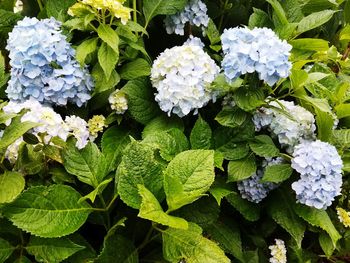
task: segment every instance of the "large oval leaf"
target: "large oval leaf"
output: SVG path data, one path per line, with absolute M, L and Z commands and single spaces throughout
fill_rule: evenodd
M 7 203 L 13 201 L 23 190 L 25 186 L 25 181 L 23 177 L 20 173 L 7 171 L 4 174 L 0 175 L 0 204 L 3 203 Z

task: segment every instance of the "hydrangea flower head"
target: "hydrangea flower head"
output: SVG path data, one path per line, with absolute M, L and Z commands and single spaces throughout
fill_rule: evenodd
M 335 197 L 341 194 L 342 178 L 341 172 L 343 165 L 342 161 L 335 147 L 327 143 L 318 140 L 316 141 L 306 141 L 296 146 L 293 153 L 292 166 L 300 175 L 300 179 L 292 184 L 292 188 L 296 193 L 297 200 L 301 203 L 319 209 L 325 209 L 332 204 Z
M 112 110 L 113 110 L 118 114 L 124 114 L 125 112 L 128 108 L 128 101 L 125 94 L 121 91 L 118 89 L 115 90 L 115 91 L 111 93 L 108 99 L 109 102 Z
M 291 46 L 285 40 L 281 41 L 272 30 L 267 28 L 255 28 L 251 30 L 247 28 L 241 28 L 237 27 L 235 28 L 225 29 L 221 37 L 224 58 L 222 62 L 222 67 L 227 80 L 230 82 L 234 81 L 236 78 L 243 74 L 257 72 L 260 79 L 265 81 L 268 85 L 272 86 L 281 78 L 285 78 L 289 76 L 291 68 L 291 64 L 288 60 L 290 54 Z
M 104 127 L 108 127 L 107 126 L 105 123 L 105 117 L 102 115 L 94 115 L 88 122 L 88 127 L 90 135 L 90 139 L 94 140 L 95 139 L 97 138 L 99 132 L 103 131 Z
M 206 52 L 204 52 L 202 47 L 198 45 L 198 41 L 190 41 L 181 46 L 176 46 L 161 53 L 154 62 L 151 72 L 151 78 L 153 86 L 157 89 L 155 100 L 159 103 L 161 109 L 169 115 L 172 113 L 177 114 L 180 118 L 190 113 L 194 109 L 196 114 L 197 109 L 204 107 L 210 100 L 216 100 L 216 94 L 210 91 L 209 87 L 219 72 L 219 68 Z
M 84 148 L 88 143 L 89 141 L 90 135 L 88 127 L 88 123 L 83 119 L 77 116 L 73 115 L 71 116 L 67 116 L 65 119 L 66 124 L 68 127 L 70 131 L 77 140 L 76 145 L 77 148 L 80 149 Z
M 66 40 L 66 37 L 61 33 L 60 28 L 61 23 L 52 18 L 39 21 L 38 19 L 26 17 L 18 23 L 10 34 L 6 47 L 10 53 L 11 77 L 6 90 L 9 99 L 19 101 L 24 101 L 33 98 L 43 103 L 61 105 L 65 105 L 70 102 L 80 106 L 90 99 L 90 92 L 94 85 L 91 77 L 86 68 L 81 68 L 79 64 L 74 57 L 75 51 Z
M 287 152 L 291 153 L 293 150 L 295 145 L 299 144 L 303 140 L 315 139 L 315 129 L 316 131 L 315 120 L 313 114 L 302 107 L 294 104 L 293 102 L 281 100 L 270 102 L 270 105 L 275 108 L 262 108 L 257 111 L 253 117 L 253 122 L 254 122 L 256 131 L 260 131 L 261 129 L 266 128 L 272 133 L 272 135 L 277 137 L 279 142 L 283 148 L 286 148 Z
M 337 209 L 336 207 L 338 217 L 340 222 L 346 227 L 350 227 L 350 212 L 348 212 L 342 208 L 338 207 Z
M 283 240 L 277 239 L 275 239 L 275 245 L 268 246 L 271 252 L 271 257 L 269 260 L 270 263 L 287 263 L 287 259 L 286 255 L 287 251 Z
M 185 7 L 183 11 L 176 13 L 177 14 L 167 16 L 164 21 L 167 33 L 170 34 L 174 33 L 180 35 L 184 35 L 184 29 L 187 22 L 191 25 L 194 25 L 198 27 L 202 26 L 203 28 L 207 27 L 209 22 L 209 18 L 207 14 L 207 8 L 205 4 L 200 0 L 191 0 Z

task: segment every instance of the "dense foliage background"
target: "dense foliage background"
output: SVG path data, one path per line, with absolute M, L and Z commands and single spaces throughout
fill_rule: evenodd
M 210 20 L 205 28 L 186 25 L 183 35 L 167 34 L 163 21 L 165 17 L 182 11 L 189 0 L 141 0 L 117 1 L 120 5 L 115 9 L 88 9 L 90 1 L 60 0 L 23 0 L 23 7 L 18 9 L 14 0 L 0 0 L 0 109 L 0 127 L 3 132 L 0 142 L 0 262 L 217 262 L 268 262 L 275 239 L 284 241 L 288 262 L 350 262 L 350 205 L 349 201 L 350 141 L 350 0 L 205 0 Z M 293 47 L 289 59 L 292 64 L 289 77 L 280 79 L 270 86 L 255 74 L 245 74 L 229 82 L 223 73 L 218 74 L 208 89 L 214 91 L 217 98 L 199 109 L 197 114 L 168 114 L 162 111 L 155 99 L 156 88 L 150 77 L 153 63 L 165 49 L 183 45 L 191 33 L 205 43 L 204 51 L 220 66 L 224 55 L 220 37 L 225 29 L 236 27 L 269 28 Z M 63 94 L 55 92 L 53 109 L 67 122 L 77 120 L 70 116 L 79 116 L 81 121 L 63 137 L 54 123 L 46 126 L 48 130 L 40 130 L 37 123 L 20 119 L 30 111 L 30 107 L 9 111 L 8 101 L 13 99 L 7 90 L 11 80 L 20 76 L 23 72 L 9 73 L 16 57 L 9 54 L 25 45 L 25 30 L 16 38 L 9 40 L 9 33 L 23 17 L 54 18 L 62 23 L 59 27 L 76 52 L 71 62 L 80 74 L 78 63 L 92 76 L 94 88 L 83 90 L 91 96 L 61 102 Z M 317 139 L 335 146 L 342 159 L 342 189 L 331 205 L 317 207 L 300 203 L 291 185 L 301 177 L 293 164 L 293 151 L 288 151 L 276 134 L 254 127 L 253 116 L 266 109 L 273 110 L 287 126 L 300 116 L 292 116 L 278 100 L 292 101 L 313 114 Z M 261 187 L 262 183 L 274 185 L 266 193 L 267 197 L 255 202 L 244 197 L 238 187 L 242 181 L 250 178 L 260 170 L 264 173 L 262 180 L 250 187 Z M 284 162 L 264 167 L 264 161 L 278 156 Z M 49 67 L 60 70 L 65 66 L 52 62 Z M 87 132 L 86 142 L 80 141 L 83 132 Z M 54 113 L 46 108 L 48 121 Z M 282 255 L 279 260 L 269 262 L 285 262 Z M 52 54 L 60 52 L 57 45 Z

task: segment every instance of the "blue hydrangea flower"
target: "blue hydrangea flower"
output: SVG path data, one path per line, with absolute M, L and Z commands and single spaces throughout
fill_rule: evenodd
M 341 174 L 343 163 L 335 147 L 327 143 L 318 140 L 316 141 L 306 141 L 296 146 L 293 153 L 292 166 L 300 175 L 300 180 L 292 184 L 292 189 L 296 192 L 297 198 L 299 202 L 318 209 L 325 209 L 332 204 L 332 202 L 336 196 L 340 195 L 342 183 L 342 176 Z
M 288 60 L 290 54 L 291 46 L 285 40 L 281 41 L 272 30 L 267 28 L 255 28 L 251 30 L 247 28 L 241 28 L 237 27 L 235 28 L 225 29 L 221 37 L 222 45 L 224 56 L 222 63 L 222 67 L 227 80 L 230 82 L 234 81 L 236 78 L 243 74 L 257 72 L 260 79 L 265 81 L 268 85 L 272 86 L 281 78 L 285 78 L 289 76 L 291 68 L 291 64 Z
M 17 101 L 24 101 L 28 99 L 33 98 L 43 103 L 61 105 L 65 105 L 70 102 L 80 106 L 90 99 L 90 93 L 94 84 L 92 79 L 86 68 L 81 68 L 79 64 L 74 57 L 75 51 L 67 41 L 65 36 L 61 33 L 60 29 L 61 23 L 52 18 L 39 21 L 38 19 L 25 17 L 23 20 L 19 21 L 10 34 L 6 48 L 10 53 L 11 77 L 6 90 L 9 99 Z
M 167 16 L 164 21 L 167 33 L 170 34 L 174 33 L 180 35 L 184 35 L 184 29 L 187 22 L 191 25 L 194 25 L 198 27 L 202 26 L 202 28 L 206 28 L 209 22 L 209 18 L 207 14 L 207 8 L 205 4 L 200 0 L 192 0 L 186 5 L 184 10 L 173 15 Z

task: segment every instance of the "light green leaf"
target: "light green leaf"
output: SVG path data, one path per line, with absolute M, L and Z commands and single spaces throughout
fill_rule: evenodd
M 1 238 L 0 239 L 0 263 L 2 263 L 6 261 L 11 255 L 15 249 L 9 242 Z
M 265 135 L 258 135 L 253 140 L 249 142 L 249 145 L 252 151 L 256 154 L 262 157 L 274 157 L 279 155 L 279 150 L 275 145 L 271 138 L 269 136 Z
M 242 180 L 248 178 L 253 175 L 256 171 L 256 167 L 255 158 L 253 155 L 249 155 L 249 156 L 243 159 L 230 161 L 228 165 L 228 182 L 233 182 Z
M 219 113 L 215 118 L 215 120 L 223 126 L 229 127 L 233 128 L 241 126 L 246 120 L 248 118 L 248 114 L 242 110 L 237 107 L 233 108 L 235 109 L 224 109 L 221 111 Z
M 232 193 L 233 193 L 233 191 L 232 186 L 231 186 L 225 182 L 223 178 L 219 177 L 217 178 L 216 178 L 214 183 L 209 190 L 209 191 L 213 197 L 214 197 L 220 207 L 221 201 L 222 199 Z
M 211 45 L 214 45 L 220 42 L 221 41 L 220 37 L 220 33 L 217 28 L 215 24 L 212 19 L 209 19 L 208 25 L 206 29 L 205 30 L 207 36 L 208 36 Z
M 97 30 L 98 36 L 111 48 L 115 51 L 115 53 L 119 54 L 119 37 L 117 33 L 109 26 L 105 24 L 100 24 Z
M 316 114 L 317 131 L 317 135 L 318 139 L 323 140 L 321 141 L 327 142 L 331 139 L 330 138 L 332 135 L 334 124 L 334 120 L 332 116 L 332 115 L 327 112 L 322 111 L 316 108 L 315 110 Z
M 54 0 L 47 0 L 45 7 L 46 11 L 48 17 L 53 17 L 61 21 L 63 21 L 68 17 L 67 12 L 69 7 L 73 5 L 75 2 L 75 0 L 62 0 L 58 1 Z
M 332 240 L 328 234 L 327 236 L 327 234 L 323 232 L 319 234 L 319 243 L 322 249 L 327 257 L 328 258 L 330 258 L 333 254 L 336 248 L 332 241 Z
M 69 186 L 63 185 L 52 185 L 50 186 L 38 186 L 30 188 L 24 192 L 13 202 L 5 206 L 3 210 L 6 217 L 16 226 L 23 230 L 31 233 L 37 236 L 51 238 L 64 236 L 72 233 L 78 230 L 85 222 L 92 209 L 86 202 L 78 203 L 78 201 L 81 197 L 79 193 Z
M 0 204 L 4 203 L 8 203 L 12 201 L 23 191 L 25 186 L 25 182 L 24 178 L 20 173 L 16 172 L 5 171 L 5 173 L 1 175 L 0 176 Z
M 278 183 L 282 182 L 286 180 L 292 175 L 293 171 L 293 170 L 290 165 L 291 164 L 277 164 L 275 165 L 268 165 L 265 170 L 263 178 L 261 180 L 264 182 L 269 182 Z
M 223 251 L 212 241 L 203 237 L 201 234 L 202 230 L 197 226 L 195 224 L 191 224 L 188 230 L 185 230 L 169 228 L 162 233 L 163 243 L 163 254 L 165 259 L 171 262 L 177 262 L 183 259 L 185 259 L 187 263 L 227 263 L 231 261 L 225 256 Z
M 340 120 L 342 118 L 349 117 L 350 115 L 350 104 L 348 103 L 344 104 L 341 104 L 336 106 L 335 108 L 337 116 Z
M 241 198 L 241 196 L 237 193 L 234 192 L 229 195 L 225 197 L 230 204 L 238 211 L 239 211 L 246 220 L 251 221 L 257 221 L 260 217 L 260 208 L 258 205 Z
M 123 129 L 118 126 L 112 126 L 105 131 L 102 137 L 101 144 L 102 152 L 108 164 L 109 168 L 108 170 L 111 171 L 115 169 L 121 161 L 122 153 L 125 148 L 130 142 L 129 132 L 127 130 Z
M 142 199 L 140 210 L 138 216 L 142 218 L 147 219 L 160 224 L 174 228 L 184 229 L 188 229 L 188 222 L 182 218 L 169 215 L 164 212 L 158 201 L 150 191 L 146 187 L 142 185 L 138 185 L 139 193 Z
M 245 142 L 239 143 L 241 142 L 236 142 L 233 140 L 231 141 L 230 141 L 224 145 L 218 148 L 217 151 L 221 153 L 226 160 L 238 160 L 244 158 L 249 154 L 250 150 L 250 149 L 247 143 Z
M 151 135 L 157 132 L 167 132 L 172 129 L 175 128 L 184 131 L 184 127 L 183 122 L 179 117 L 175 116 L 169 117 L 165 115 L 161 115 L 153 119 L 148 123 L 147 124 L 142 132 L 142 137 L 143 139 L 150 135 Z
M 253 9 L 253 13 L 250 15 L 248 25 L 250 29 L 252 29 L 256 27 L 270 27 L 272 26 L 272 22 L 270 18 L 267 13 L 260 9 L 254 8 Z
M 134 60 L 133 61 L 126 64 L 122 67 L 121 68 L 119 72 L 122 79 L 129 80 L 135 79 L 139 77 L 149 76 L 151 71 L 151 68 L 149 64 L 146 60 L 141 58 L 138 58 Z
M 231 220 L 230 221 L 226 220 L 222 222 L 221 220 L 220 220 L 206 229 L 212 240 L 218 242 L 219 247 L 223 248 L 226 253 L 229 253 L 241 261 L 243 261 L 243 256 L 241 240 L 239 227 Z
M 184 0 L 146 0 L 144 1 L 143 2 L 143 14 L 144 12 L 146 22 L 145 27 L 146 28 L 152 18 L 158 15 L 170 15 L 183 10 L 188 1 Z
M 103 42 L 99 48 L 98 51 L 98 58 L 99 64 L 103 70 L 104 73 L 107 80 L 109 80 L 114 69 L 119 59 L 119 53 L 113 49 L 104 42 Z
M 139 209 L 141 202 L 141 198 L 138 192 L 138 186 L 139 184 L 143 185 L 153 193 L 159 201 L 162 199 L 164 195 L 162 191 L 163 181 L 162 173 L 163 169 L 163 165 L 158 162 L 155 158 L 154 148 L 149 145 L 134 141 L 127 146 L 122 157 L 122 161 L 118 167 L 116 175 L 116 180 L 119 194 L 124 203 L 133 208 Z
M 269 3 L 270 3 L 274 10 L 279 20 L 282 25 L 287 25 L 289 23 L 284 10 L 283 9 L 283 8 L 279 2 L 280 1 L 274 0 L 265 0 Z
M 110 90 L 116 86 L 120 81 L 120 77 L 118 73 L 113 68 L 111 75 L 109 79 L 107 79 L 101 66 L 100 66 L 98 62 L 94 67 L 91 73 L 95 81 L 95 88 L 93 92 L 93 96 L 94 96 L 105 91 Z
M 123 91 L 124 91 L 128 98 L 128 110 L 133 118 L 137 121 L 143 124 L 146 124 L 153 119 L 161 114 L 158 104 L 154 101 L 154 97 L 152 88 L 149 82 L 149 80 L 145 79 L 136 79 L 130 81 L 123 87 Z
M 178 154 L 169 164 L 164 173 L 164 188 L 167 200 L 168 207 L 168 211 L 173 211 L 185 205 L 193 202 L 202 196 L 210 187 L 214 180 L 215 175 L 214 172 L 214 151 L 208 150 L 190 150 Z
M 333 15 L 333 14 L 337 12 L 333 10 L 322 10 L 324 11 L 315 12 L 305 17 L 298 23 L 297 32 L 299 34 L 301 34 L 307 31 L 311 30 L 320 26 L 327 22 L 331 19 Z
M 289 41 L 289 43 L 294 47 L 292 48 L 304 50 L 317 51 L 325 52 L 326 51 L 329 49 L 329 42 L 325 40 L 321 39 L 309 38 L 299 38 L 301 39 L 297 39 Z
M 305 224 L 298 216 L 293 210 L 294 202 L 290 195 L 286 195 L 284 191 L 280 191 L 272 194 L 271 198 L 269 198 L 268 212 L 273 219 L 275 221 L 291 235 L 295 241 L 298 247 L 301 248 L 301 244 L 303 239 L 306 228 Z
M 89 142 L 82 150 L 78 150 L 75 146 L 75 142 L 72 140 L 67 141 L 67 146 L 62 153 L 62 157 L 64 161 L 63 165 L 68 172 L 76 176 L 79 180 L 96 188 L 103 180 L 108 173 L 107 161 L 102 153 L 101 153 L 96 144 Z
M 112 180 L 112 177 L 101 182 L 93 191 L 79 199 L 79 202 L 86 201 L 84 200 L 90 199 L 92 203 L 94 203 L 97 196 L 100 195 Z
M 191 132 L 190 136 L 190 140 L 192 148 L 193 149 L 210 149 L 211 147 L 212 131 L 208 123 L 199 116 Z
M 32 236 L 26 248 L 29 254 L 34 255 L 36 260 L 39 262 L 45 262 L 56 263 L 60 262 L 81 250 L 85 248 L 84 247 L 76 244 L 67 238 L 43 238 Z
M 341 237 L 341 236 L 333 224 L 330 218 L 325 210 L 321 210 L 309 207 L 304 205 L 298 204 L 295 207 L 295 212 L 302 218 L 311 225 L 319 227 L 326 231 L 329 235 L 333 243 L 335 247 L 337 242 Z
M 85 60 L 88 55 L 94 52 L 97 48 L 98 37 L 97 39 L 96 37 L 94 38 L 88 39 L 84 41 L 77 47 L 76 52 L 76 58 L 78 62 L 82 65 L 86 64 L 85 63 Z
M 264 100 L 265 98 L 263 90 L 264 89 L 258 88 L 247 87 L 243 86 L 245 87 L 240 87 L 234 94 L 233 96 L 235 101 L 236 102 L 238 107 L 245 111 L 251 111 L 256 109 L 256 108 L 265 104 Z

